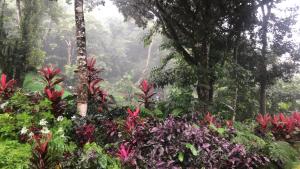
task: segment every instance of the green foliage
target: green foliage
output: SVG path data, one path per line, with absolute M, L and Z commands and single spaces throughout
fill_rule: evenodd
M 283 80 L 277 81 L 277 83 L 268 90 L 268 107 L 270 110 L 270 112 L 286 112 L 298 110 L 300 109 L 300 96 L 299 98 L 300 89 L 299 82 L 300 84 L 300 79 L 299 75 L 294 77 L 291 81 L 287 82 L 281 81 Z
M 185 147 L 189 149 L 191 151 L 193 156 L 198 156 L 199 152 L 195 147 L 193 144 L 188 143 L 184 145 L 186 146 Z
M 80 164 L 82 167 L 83 168 L 98 168 L 100 167 L 102 169 L 120 169 L 120 163 L 117 159 L 113 158 L 106 154 L 102 148 L 95 143 L 89 143 L 85 145 L 84 148 L 82 155 L 80 159 Z
M 21 144 L 16 141 L 2 140 L 4 141 L 0 141 L 0 168 L 3 169 L 29 169 L 29 162 L 31 155 L 31 146 L 27 144 Z
M 186 88 L 176 87 L 174 86 L 170 88 L 168 94 L 168 98 L 164 101 L 159 102 L 157 106 L 164 114 L 164 118 L 165 117 L 170 114 L 174 115 L 175 116 L 180 116 L 184 114 L 182 113 L 190 112 L 195 110 L 197 105 L 197 102 L 193 95 L 192 90 L 191 88 Z
M 50 131 L 52 131 L 52 138 L 50 142 L 49 143 L 48 154 L 51 158 L 53 161 L 57 161 L 61 163 L 64 167 L 64 165 L 69 165 L 68 162 L 69 161 L 63 161 L 65 153 L 72 153 L 74 152 L 76 148 L 76 144 L 72 142 L 68 142 L 68 139 L 66 135 L 65 136 L 65 131 L 63 127 L 57 127 L 60 126 L 61 125 L 56 125 L 58 126 Z
M 10 114 L 0 114 L 0 137 L 3 138 L 14 138 L 14 140 L 17 136 L 17 133 L 16 128 L 14 124 L 15 120 L 13 118 Z
M 237 128 L 236 136 L 231 140 L 235 143 L 246 145 L 244 146 L 249 150 L 262 150 L 267 144 L 267 142 L 261 138 L 257 136 L 253 133 L 253 130 L 251 130 L 251 126 L 250 126 L 246 124 L 239 123 L 235 124 L 235 126 L 236 130 Z
M 26 73 L 25 79 L 23 84 L 23 88 L 24 90 L 33 92 L 34 91 L 42 91 L 44 89 L 44 85 L 37 74 L 35 73 L 28 73 L 27 75 Z
M 137 101 L 138 99 L 135 93 L 139 92 L 139 88 L 138 90 L 137 85 L 134 84 L 132 77 L 133 76 L 129 74 L 125 74 L 120 80 L 115 82 L 115 83 L 104 82 L 102 85 L 103 89 L 105 89 L 109 94 L 113 95 L 116 102 L 120 107 L 132 104 L 132 103 Z
M 262 152 L 263 153 L 268 157 L 270 158 L 271 162 L 272 162 L 268 168 L 276 168 L 279 166 L 285 168 L 292 168 L 295 163 L 299 162 L 297 157 L 300 155 L 298 151 L 288 143 L 283 141 L 275 141 L 271 133 L 265 135 L 263 138 L 256 135 L 255 132 L 255 124 L 251 122 L 245 123 L 236 122 L 235 124 L 236 134 L 232 139 L 233 143 L 243 144 L 250 151 Z
M 289 143 L 282 141 L 277 141 L 275 142 L 271 142 L 267 147 L 267 148 L 269 152 L 268 154 L 271 159 L 275 161 L 279 161 L 283 163 L 284 168 L 292 168 L 292 167 L 295 162 L 299 162 L 298 160 L 299 154 Z

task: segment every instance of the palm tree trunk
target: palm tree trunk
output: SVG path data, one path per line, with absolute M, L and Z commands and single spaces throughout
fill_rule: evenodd
M 78 78 L 77 93 L 77 109 L 80 115 L 84 117 L 87 113 L 88 99 L 88 81 L 87 62 L 86 41 L 85 24 L 84 17 L 83 4 L 83 0 L 75 0 L 75 15 L 76 31 L 77 51 L 77 74 Z

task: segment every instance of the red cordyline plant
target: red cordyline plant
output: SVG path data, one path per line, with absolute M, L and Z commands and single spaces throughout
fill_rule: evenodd
M 233 127 L 233 121 L 231 120 L 227 120 L 225 121 L 226 127 L 231 128 Z
M 269 130 L 270 131 L 272 132 L 274 136 L 278 139 L 299 139 L 300 119 L 300 114 L 299 112 L 295 112 L 290 115 L 284 115 L 283 113 L 275 114 L 272 118 L 269 114 L 263 115 L 259 114 L 256 119 L 259 124 L 261 128 L 261 131 L 265 132 Z
M 270 122 L 271 118 L 272 117 L 268 114 L 264 114 L 266 115 L 259 114 L 256 118 L 256 120 L 260 125 L 263 130 L 265 130 Z
M 64 92 L 63 88 L 61 91 L 57 91 L 55 88 L 56 84 L 57 85 L 64 80 L 63 79 L 58 77 L 57 77 L 61 72 L 61 70 L 52 66 L 47 66 L 39 70 L 40 74 L 41 74 L 42 78 L 46 85 L 44 88 L 44 93 L 47 98 L 52 102 L 52 110 L 54 114 L 55 117 L 61 116 L 64 111 L 66 105 L 62 98 Z
M 209 125 L 217 123 L 216 122 L 216 120 L 214 116 L 209 112 L 204 116 L 203 122 L 204 121 L 205 124 L 209 124 Z
M 142 121 L 139 116 L 140 112 L 140 109 L 138 108 L 135 109 L 135 111 L 132 111 L 132 110 L 128 108 L 127 111 L 128 115 L 126 120 L 125 123 L 125 127 L 126 131 L 130 134 L 132 134 L 132 132 L 136 129 L 137 125 L 143 124 L 142 123 Z
M 98 111 L 100 112 L 104 111 L 103 110 L 104 105 L 107 100 L 106 97 L 107 97 L 107 93 L 100 88 L 99 83 L 104 80 L 101 78 L 100 78 L 99 74 L 101 71 L 102 70 L 98 69 L 95 67 L 96 63 L 96 59 L 94 58 L 89 58 L 87 59 L 88 77 L 89 97 L 89 99 L 93 99 L 98 105 Z
M 5 100 L 10 98 L 13 94 L 15 90 L 14 86 L 16 83 L 16 81 L 12 79 L 8 81 L 7 80 L 7 76 L 4 74 L 1 75 L 0 91 L 0 99 L 1 99 Z
M 96 68 L 96 59 L 92 57 L 89 57 L 87 60 L 88 75 L 89 79 L 88 77 L 89 82 L 92 82 L 94 80 L 103 80 L 103 79 L 99 77 L 99 73 L 103 70 Z
M 45 135 L 38 134 L 34 134 L 32 137 L 32 140 L 34 144 L 34 147 L 32 151 L 33 155 L 31 159 L 31 168 L 36 169 L 47 169 L 53 167 L 55 164 L 55 162 L 49 159 L 48 149 L 48 145 L 52 137 L 51 133 L 49 133 Z
M 62 71 L 58 68 L 56 68 L 51 65 L 47 66 L 46 66 L 39 70 L 40 73 L 44 82 L 46 83 L 46 85 L 44 89 L 45 89 L 45 93 L 46 93 L 46 89 L 54 90 L 55 86 L 56 85 L 63 81 L 63 79 L 61 78 L 57 78 L 57 77 L 61 72 Z
M 140 100 L 138 101 L 141 102 L 143 105 L 144 103 L 145 108 L 150 109 L 152 104 L 153 104 L 153 102 L 152 98 L 156 93 L 154 91 L 154 85 L 150 83 L 146 80 L 144 80 L 140 83 L 139 87 L 142 92 L 143 93 L 138 94 L 138 96 Z
M 212 115 L 209 111 L 203 118 L 200 122 L 200 124 L 205 125 L 213 125 L 218 128 L 222 127 L 223 126 L 229 129 L 233 129 L 233 124 L 235 123 L 231 120 L 226 120 L 222 121 L 216 118 L 216 116 Z
M 85 124 L 85 125 L 78 127 L 75 132 L 76 132 L 76 134 L 77 140 L 80 146 L 83 147 L 86 143 L 91 142 L 95 141 L 94 140 L 94 133 L 96 128 L 95 125 L 91 124 Z

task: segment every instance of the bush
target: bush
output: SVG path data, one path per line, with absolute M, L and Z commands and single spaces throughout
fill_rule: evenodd
M 3 169 L 29 169 L 29 165 L 31 154 L 31 146 L 27 144 L 21 144 L 16 141 L 12 141 L 7 140 L 3 141 L 0 141 L 0 168 Z
M 95 143 L 87 143 L 85 145 L 79 161 L 79 165 L 81 166 L 81 169 L 89 169 L 93 168 L 102 169 L 120 169 L 121 167 L 120 162 L 116 159 L 112 157 L 105 153 L 103 149 Z
M 177 120 L 173 118 L 169 118 L 162 122 L 152 122 L 145 124 L 145 127 L 141 127 L 135 131 L 131 140 L 124 149 L 128 151 L 127 154 L 134 154 L 130 158 L 125 161 L 128 165 L 132 166 L 136 165 L 140 167 L 153 168 L 199 168 L 211 168 L 213 167 L 222 169 L 223 168 L 258 168 L 264 166 L 269 162 L 268 158 L 258 154 L 246 151 L 246 148 L 240 144 L 235 144 L 224 138 L 220 137 L 217 133 L 213 132 L 206 127 L 201 127 L 183 120 Z

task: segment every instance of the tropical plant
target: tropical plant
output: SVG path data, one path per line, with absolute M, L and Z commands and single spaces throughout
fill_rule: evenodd
M 138 94 L 139 100 L 140 98 L 139 103 L 140 101 L 143 105 L 144 103 L 145 108 L 150 109 L 154 102 L 153 102 L 152 98 L 155 94 L 154 89 L 154 85 L 149 83 L 147 80 L 142 80 L 139 86 L 139 89 L 143 92 L 140 94 Z
M 157 122 L 147 123 L 144 127 L 140 127 L 131 139 L 135 141 L 134 144 L 132 141 L 128 143 L 127 147 L 120 146 L 119 157 L 121 154 L 122 159 L 126 159 L 128 165 L 150 168 L 154 167 L 157 168 L 197 168 L 199 167 L 210 168 L 214 167 L 219 168 L 250 168 L 252 167 L 257 168 L 267 164 L 269 161 L 267 157 L 251 152 L 247 152 L 244 146 L 239 144 L 235 144 L 221 137 L 216 133 L 211 131 L 206 127 L 200 127 L 192 123 L 186 122 L 187 121 L 172 118 L 168 118 L 163 122 Z M 128 156 L 132 151 L 133 155 Z
M 19 141 L 13 140 L 1 140 L 0 143 L 0 168 L 5 169 L 29 169 L 30 160 L 31 156 L 31 146 L 28 144 L 21 144 L 17 142 Z
M 83 148 L 83 152 L 80 157 L 79 164 L 80 167 L 84 169 L 94 168 L 107 169 L 120 169 L 121 167 L 120 161 L 116 159 L 105 153 L 105 151 L 100 146 L 95 143 L 87 143 Z
M 50 141 L 52 136 L 51 133 L 43 134 L 44 133 L 40 133 L 38 134 L 33 134 L 30 139 L 32 140 L 34 147 L 32 151 L 32 156 L 31 160 L 30 167 L 34 169 L 41 169 L 54 168 L 56 164 L 56 161 L 52 160 L 51 157 L 52 157 L 50 153 L 48 153 L 48 144 Z
M 16 83 L 16 81 L 12 79 L 8 81 L 7 80 L 7 76 L 4 74 L 1 75 L 0 92 L 0 101 L 9 99 L 13 94 L 15 90 L 14 86 Z
M 263 115 L 259 114 L 257 117 L 257 123 L 258 121 L 260 127 L 259 129 L 264 133 L 268 131 L 271 131 L 277 140 L 299 140 L 300 117 L 300 113 L 299 112 L 295 112 L 290 115 L 284 115 L 283 113 L 275 114 L 274 114 L 272 118 L 269 114 Z
M 94 66 L 96 66 L 96 59 L 94 58 L 88 58 L 87 61 L 88 80 L 88 91 L 90 106 L 94 103 L 97 106 L 98 112 L 102 112 L 105 110 L 107 110 L 107 93 L 103 90 L 100 88 L 99 83 L 103 80 L 100 76 L 99 73 L 102 71 Z
M 64 90 L 58 91 L 56 89 L 56 85 L 57 85 L 63 81 L 63 79 L 58 77 L 57 77 L 61 72 L 61 70 L 52 66 L 47 66 L 41 69 L 40 68 L 40 73 L 42 76 L 42 78 L 46 85 L 44 88 L 44 93 L 47 99 L 48 98 L 52 103 L 52 111 L 55 117 L 61 116 L 63 113 L 66 106 L 66 104 L 62 99 L 64 92 Z

